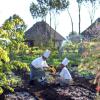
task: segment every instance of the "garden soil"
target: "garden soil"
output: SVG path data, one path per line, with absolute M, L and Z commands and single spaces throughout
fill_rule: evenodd
M 51 84 L 43 86 L 41 86 L 41 85 L 37 83 L 33 85 L 29 85 L 28 82 L 29 84 L 29 75 L 24 72 L 22 76 L 22 83 L 23 83 L 22 85 L 15 88 L 15 92 L 13 93 L 8 92 L 10 91 L 6 91 L 0 96 L 0 100 L 95 100 L 96 96 L 96 92 L 95 87 L 97 86 L 95 86 L 89 82 L 90 81 L 84 78 L 80 78 L 78 77 L 74 78 L 74 82 L 73 84 L 68 86 L 62 87 L 58 84 L 58 85 Z M 20 72 L 19 74 L 21 74 Z

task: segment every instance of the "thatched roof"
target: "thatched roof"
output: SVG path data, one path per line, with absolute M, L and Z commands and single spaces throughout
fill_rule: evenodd
M 46 23 L 46 22 L 43 21 L 35 23 L 32 27 L 25 32 L 25 38 L 28 40 L 34 40 L 34 39 L 36 35 L 37 34 L 42 36 L 43 35 L 47 36 L 45 37 L 47 38 L 51 37 L 52 39 L 58 41 L 62 41 L 66 39 L 62 36 L 51 27 Z M 54 37 L 55 35 L 55 39 Z M 51 29 L 50 30 L 50 28 L 51 28 Z
M 95 38 L 100 39 L 100 18 L 97 19 L 97 20 L 84 31 L 80 34 L 86 39 L 89 39 L 90 40 Z

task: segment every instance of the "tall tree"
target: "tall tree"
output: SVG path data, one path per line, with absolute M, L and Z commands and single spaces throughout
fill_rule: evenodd
M 87 8 L 89 15 L 91 23 L 92 24 L 94 20 L 95 14 L 95 13 L 97 9 L 100 5 L 100 0 L 84 0 L 84 4 Z
M 78 6 L 79 18 L 79 35 L 81 32 L 81 14 L 80 16 L 82 2 L 84 0 L 77 0 Z
M 66 9 L 69 5 L 69 1 L 67 0 L 52 0 L 51 4 L 50 2 L 51 10 L 53 10 L 55 13 L 54 14 L 58 13 L 56 14 L 58 14 L 62 11 Z M 55 32 L 54 34 L 54 45 L 55 43 Z M 55 28 L 56 30 L 56 25 Z
M 75 34 L 74 33 L 74 31 L 73 20 L 70 12 L 69 9 L 70 2 L 68 1 L 67 11 L 71 21 L 72 29 L 71 33 Z

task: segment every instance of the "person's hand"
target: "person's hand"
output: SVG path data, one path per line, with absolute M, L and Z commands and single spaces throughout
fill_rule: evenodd
M 48 71 L 49 69 L 49 67 L 43 67 L 44 71 Z

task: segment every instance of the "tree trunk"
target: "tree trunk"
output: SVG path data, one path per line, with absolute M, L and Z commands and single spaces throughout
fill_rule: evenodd
M 49 38 L 50 46 L 52 46 L 52 38 L 51 27 L 51 11 L 49 11 L 50 17 L 50 29 Z
M 55 27 L 54 38 L 54 48 L 56 46 L 56 42 L 55 44 L 56 40 L 56 27 L 57 29 L 56 22 L 56 12 L 54 15 L 54 21 L 55 19 L 54 23 Z
M 67 11 L 69 15 L 71 21 L 72 27 L 72 34 L 74 32 L 73 23 L 73 21 L 70 13 L 67 7 Z
M 50 40 L 51 38 L 51 12 L 49 12 L 50 16 Z
M 81 22 L 81 18 L 80 14 L 81 6 L 82 5 L 78 4 L 79 16 L 79 36 L 80 34 L 80 29 L 81 31 L 80 26 Z

